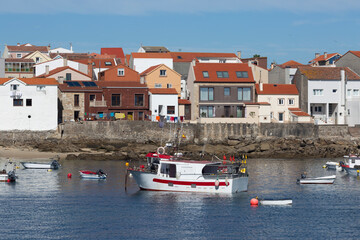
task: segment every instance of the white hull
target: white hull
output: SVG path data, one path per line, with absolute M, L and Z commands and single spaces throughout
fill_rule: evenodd
M 52 168 L 51 163 L 38 163 L 22 162 L 22 164 L 25 168 L 32 169 L 50 169 Z
M 100 174 L 85 174 L 80 172 L 80 176 L 85 179 L 106 179 L 106 175 L 104 174 L 98 175 Z
M 329 169 L 333 170 L 342 171 L 342 168 L 338 162 L 326 162 L 326 167 Z
M 130 170 L 130 172 L 134 178 L 141 189 L 145 190 L 162 191 L 185 192 L 193 192 L 216 193 L 235 193 L 240 192 L 247 191 L 248 181 L 248 177 L 240 177 L 225 179 L 223 178 L 218 180 L 219 186 L 216 186 L 216 179 L 205 179 L 200 175 L 193 179 L 184 179 L 180 177 L 176 178 L 164 177 L 154 173 Z
M 360 169 L 350 168 L 344 168 L 345 170 L 349 175 L 358 176 L 360 175 Z
M 333 184 L 335 180 L 335 178 L 330 179 L 326 179 L 310 178 L 306 178 L 304 179 L 300 179 L 300 184 Z
M 260 200 L 260 204 L 263 205 L 290 205 L 292 204 L 292 200 L 288 199 L 284 199 L 286 200 Z
M 8 174 L 6 173 L 3 174 L 2 172 L 0 175 L 0 182 L 7 182 L 8 178 Z

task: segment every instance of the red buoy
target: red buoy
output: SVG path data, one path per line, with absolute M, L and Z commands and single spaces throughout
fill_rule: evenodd
M 70 174 L 69 172 L 67 175 L 67 178 L 71 178 L 72 176 L 71 172 Z
M 256 198 L 252 198 L 250 202 L 250 205 L 255 206 L 259 205 L 258 204 L 258 199 Z
M 146 167 L 144 165 L 140 165 L 140 168 L 143 169 Z
M 226 160 L 226 157 L 224 153 L 223 160 Z
M 12 180 L 8 179 L 7 178 L 7 182 L 10 182 Z

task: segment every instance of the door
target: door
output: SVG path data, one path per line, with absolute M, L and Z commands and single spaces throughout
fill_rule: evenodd
M 224 113 L 225 117 L 230 117 L 230 106 L 224 106 Z
M 81 112 L 77 111 L 74 111 L 74 120 L 77 121 L 79 120 L 79 113 Z

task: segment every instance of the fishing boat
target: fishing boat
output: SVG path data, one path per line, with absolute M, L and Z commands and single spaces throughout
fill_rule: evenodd
M 292 200 L 290 199 L 259 199 L 259 203 L 262 205 L 290 205 L 292 204 Z
M 199 161 L 182 159 L 173 155 L 169 155 L 158 151 L 157 153 L 152 153 L 147 155 L 147 166 L 141 165 L 140 167 L 129 168 L 127 172 L 131 173 L 140 189 L 144 190 L 163 191 L 186 192 L 226 193 L 233 193 L 247 191 L 248 181 L 248 175 L 246 167 L 246 161 L 240 161 L 240 159 L 231 158 L 231 161 L 217 159 L 216 161 Z
M 330 170 L 333 170 L 342 171 L 342 167 L 341 167 L 339 162 L 334 162 L 328 161 L 327 163 L 326 161 L 325 167 Z
M 336 175 L 325 176 L 321 177 L 311 178 L 306 177 L 306 175 L 302 174 L 300 179 L 297 180 L 298 183 L 303 184 L 333 184 L 336 178 Z
M 58 169 L 60 165 L 58 161 L 56 160 L 54 160 L 50 162 L 21 162 L 21 164 L 25 167 L 23 168 L 30 169 Z
M 95 172 L 87 170 L 83 170 L 79 171 L 81 177 L 87 179 L 106 179 L 107 175 L 108 174 L 104 173 L 100 168 L 99 170 Z
M 344 156 L 344 162 L 341 162 L 340 164 L 343 169 L 350 175 L 360 176 L 360 157 L 357 155 L 350 155 L 348 156 Z
M 16 169 L 16 164 L 15 164 L 12 162 L 8 161 L 5 165 L 2 171 L 0 171 L 0 182 L 15 182 L 17 177 L 16 174 L 15 167 Z

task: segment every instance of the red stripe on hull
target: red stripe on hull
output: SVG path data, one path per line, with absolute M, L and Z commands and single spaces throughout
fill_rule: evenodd
M 213 182 L 195 182 L 181 181 L 167 180 L 154 178 L 153 181 L 154 182 L 167 184 L 172 183 L 174 185 L 190 185 L 195 184 L 197 186 L 215 186 L 215 181 Z M 219 186 L 227 186 L 225 182 L 219 182 Z M 229 181 L 228 183 L 228 187 L 230 185 Z

